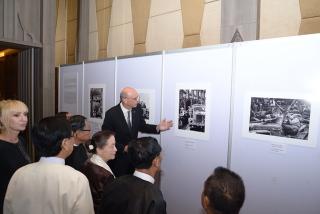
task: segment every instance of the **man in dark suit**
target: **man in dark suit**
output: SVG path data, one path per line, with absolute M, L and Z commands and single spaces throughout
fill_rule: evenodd
M 117 153 L 115 159 L 109 162 L 109 164 L 116 177 L 127 174 L 133 174 L 134 169 L 129 160 L 127 155 L 127 151 L 128 143 L 132 140 L 137 138 L 139 131 L 145 133 L 159 134 L 161 130 L 162 131 L 168 130 L 172 125 L 172 121 L 163 120 L 157 125 L 146 124 L 143 116 L 143 112 L 141 108 L 137 106 L 139 99 L 139 95 L 135 88 L 127 87 L 123 88 L 120 94 L 120 103 L 107 111 L 105 115 L 104 121 L 102 126 L 102 130 L 110 130 L 116 133 L 115 135 L 116 141 Z
M 135 168 L 134 175 L 126 175 L 116 179 L 109 185 L 105 189 L 99 213 L 104 214 L 166 214 L 166 203 L 160 190 L 154 183 L 155 181 L 154 176 L 160 171 L 161 161 L 161 148 L 156 139 L 152 137 L 143 137 L 132 141 L 129 143 L 128 152 L 129 157 Z

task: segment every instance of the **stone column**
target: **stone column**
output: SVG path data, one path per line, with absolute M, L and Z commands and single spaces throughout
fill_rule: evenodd
M 146 53 L 146 38 L 148 23 L 150 10 L 151 2 L 150 0 L 131 0 L 132 16 L 133 27 L 134 37 L 134 54 L 141 54 Z
M 320 31 L 320 1 L 318 0 L 300 0 L 301 21 L 299 32 L 300 35 L 304 34 L 319 33 Z
M 79 20 L 78 25 L 79 29 L 78 30 L 78 41 L 77 58 L 77 62 L 85 61 L 88 60 L 89 48 L 89 5 L 90 1 L 86 0 L 80 0 L 79 3 L 79 13 L 80 15 L 78 19 Z
M 258 15 L 259 1 L 261 0 L 222 0 L 221 31 L 221 43 L 228 43 L 233 41 L 231 40 L 239 41 L 239 37 L 240 38 L 245 41 L 250 40 L 256 40 L 258 37 L 258 20 L 259 13 Z
M 182 13 L 183 27 L 184 33 L 183 48 L 194 47 L 202 46 L 201 45 L 200 34 L 201 26 L 204 10 L 204 0 L 192 0 L 194 1 L 186 0 L 180 0 Z
M 56 0 L 42 0 L 42 18 L 41 29 L 42 35 L 41 33 L 42 47 L 42 56 L 43 62 L 42 60 L 43 82 L 43 116 L 49 116 L 54 115 L 55 111 L 55 89 L 54 91 L 55 85 L 55 40 L 56 18 L 56 11 L 54 10 L 56 7 Z

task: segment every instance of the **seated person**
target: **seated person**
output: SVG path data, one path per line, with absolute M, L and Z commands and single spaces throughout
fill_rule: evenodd
M 3 210 L 5 214 L 36 214 L 40 213 L 47 214 L 58 214 L 62 213 L 79 214 L 94 214 L 93 204 L 88 181 L 83 174 L 64 164 L 65 158 L 69 156 L 73 149 L 74 140 L 69 122 L 65 119 L 54 117 L 49 117 L 41 120 L 38 125 L 33 128 L 32 133 L 32 140 L 41 156 L 39 162 L 27 165 L 16 171 L 11 179 L 6 193 Z
M 245 196 L 245 189 L 244 184 L 240 176 L 233 172 L 228 169 L 221 167 L 217 167 L 214 171 L 214 173 L 208 177 L 204 184 L 204 188 L 201 199 L 203 208 L 207 214 L 238 214 L 244 202 Z
M 126 175 L 115 179 L 115 181 L 106 187 L 100 209 L 100 214 L 128 214 L 126 213 L 135 214 L 166 214 L 166 203 L 159 188 L 154 183 L 154 178 L 156 174 L 160 169 L 161 158 L 160 154 L 161 148 L 156 139 L 151 137 L 142 137 L 144 138 L 139 138 L 130 142 L 128 146 L 128 154 L 131 161 L 135 168 L 135 171 L 133 175 Z
M 80 115 L 75 115 L 70 117 L 69 122 L 70 120 L 72 130 L 74 134 L 74 137 L 75 141 L 73 151 L 71 155 L 66 159 L 66 165 L 68 165 L 74 168 L 75 169 L 80 171 L 84 163 L 88 158 L 87 149 L 86 151 L 85 143 L 90 140 L 91 136 L 91 126 L 90 124 L 84 116 Z
M 106 130 L 107 131 L 100 131 L 94 134 L 91 140 L 91 144 L 88 146 L 91 150 L 89 151 L 93 153 L 92 157 L 85 162 L 81 172 L 88 178 L 93 199 L 95 212 L 97 213 L 102 197 L 104 188 L 114 180 L 114 175 L 107 163 L 108 160 L 114 159 L 117 150 L 115 146 L 115 140 L 114 133 Z

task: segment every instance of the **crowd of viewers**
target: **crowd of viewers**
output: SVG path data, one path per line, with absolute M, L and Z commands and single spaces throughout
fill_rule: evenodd
M 39 156 L 39 161 L 32 163 L 26 150 L 24 140 L 21 136 L 21 132 L 25 131 L 28 121 L 28 108 L 23 102 L 16 100 L 1 100 L 0 105 L 0 210 L 0 214 L 25 214 L 38 213 L 53 214 L 57 213 L 110 214 L 166 214 L 166 203 L 159 187 L 155 183 L 156 175 L 160 172 L 161 160 L 161 147 L 155 138 L 151 137 L 137 138 L 136 133 L 129 142 L 123 140 L 112 123 L 105 121 L 103 130 L 95 133 L 91 136 L 91 127 L 89 122 L 84 116 L 61 112 L 54 116 L 43 118 L 32 127 L 31 134 L 31 141 L 34 145 Z M 217 167 L 204 183 L 204 187 L 201 200 L 204 211 L 208 214 L 238 214 L 243 204 L 245 197 L 244 183 L 239 175 L 224 167 Z M 144 121 L 140 121 L 142 127 L 136 127 L 136 132 L 141 129 L 148 132 L 155 133 L 167 130 L 172 126 L 172 122 L 163 120 L 159 125 L 147 125 Z M 137 99 L 129 100 L 131 94 L 138 96 L 134 89 L 126 88 L 121 95 L 122 101 L 118 107 L 120 112 L 123 106 L 133 110 L 136 106 Z M 121 149 L 120 160 L 125 160 L 127 173 L 121 169 L 121 177 L 114 172 L 114 168 L 107 163 L 118 158 Z M 133 112 L 127 119 L 133 122 L 132 126 L 139 124 L 133 120 L 139 116 L 137 112 Z M 122 140 L 121 145 L 117 145 L 117 139 Z M 110 119 L 109 112 L 105 116 Z

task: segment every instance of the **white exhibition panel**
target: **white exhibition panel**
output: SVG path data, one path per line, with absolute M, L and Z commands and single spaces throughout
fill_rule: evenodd
M 101 127 L 104 119 L 105 113 L 108 109 L 114 106 L 115 100 L 115 60 L 111 59 L 106 61 L 100 61 L 89 63 L 84 63 L 84 93 L 83 100 L 84 98 L 84 103 L 83 107 L 84 111 L 83 115 L 88 118 L 91 123 L 92 127 L 92 134 L 96 132 L 101 130 Z M 99 100 L 99 103 L 102 114 L 97 115 L 99 116 L 90 115 L 90 110 L 92 113 L 92 107 L 91 103 L 94 100 L 90 100 L 90 91 L 99 89 L 99 94 L 102 90 L 102 95 L 101 93 L 102 100 Z
M 148 96 L 149 100 L 149 113 L 150 119 L 149 123 L 154 124 L 158 124 L 160 121 L 161 107 L 162 67 L 162 54 L 152 55 L 140 57 L 125 58 L 121 58 L 117 60 L 116 95 L 116 100 L 118 104 L 120 100 L 120 95 L 121 89 L 128 86 L 137 89 L 140 94 L 140 101 L 142 98 L 142 94 Z M 159 140 L 161 135 L 151 135 Z M 150 136 L 150 134 L 144 134 L 140 133 L 139 136 Z M 149 122 L 146 120 L 147 124 Z
M 237 172 L 244 179 L 246 190 L 246 198 L 244 206 L 240 212 L 244 214 L 287 214 L 298 214 L 302 213 L 315 214 L 320 213 L 320 185 L 318 185 L 320 178 L 319 162 L 320 158 L 319 135 L 319 120 L 320 62 L 319 58 L 320 42 L 320 35 L 303 36 L 239 43 L 235 45 L 236 60 L 234 73 L 233 104 L 232 144 L 231 159 L 231 169 Z M 306 100 L 311 103 L 310 123 L 308 140 L 299 140 L 293 141 L 289 138 L 257 134 L 249 135 L 248 123 L 250 115 L 250 97 L 287 98 L 297 98 Z
M 82 110 L 83 84 L 83 64 L 76 64 L 74 65 L 68 65 L 60 67 L 59 74 L 59 111 L 63 111 L 70 112 L 73 114 L 82 114 L 83 108 Z
M 163 97 L 163 114 L 174 121 L 174 127 L 169 131 L 161 133 L 161 140 L 163 151 L 161 187 L 164 197 L 167 202 L 167 213 L 180 213 L 189 214 L 202 213 L 201 196 L 205 179 L 210 175 L 217 166 L 227 166 L 228 143 L 230 112 L 231 80 L 232 68 L 232 49 L 231 45 L 222 45 L 214 48 L 203 49 L 192 49 L 186 52 L 171 53 L 165 54 L 164 62 Z M 182 130 L 179 126 L 179 115 L 180 111 L 179 96 L 179 92 L 188 91 L 184 89 L 189 89 L 190 94 L 205 90 L 205 130 L 203 134 L 198 131 Z M 192 88 L 195 92 L 191 92 Z

